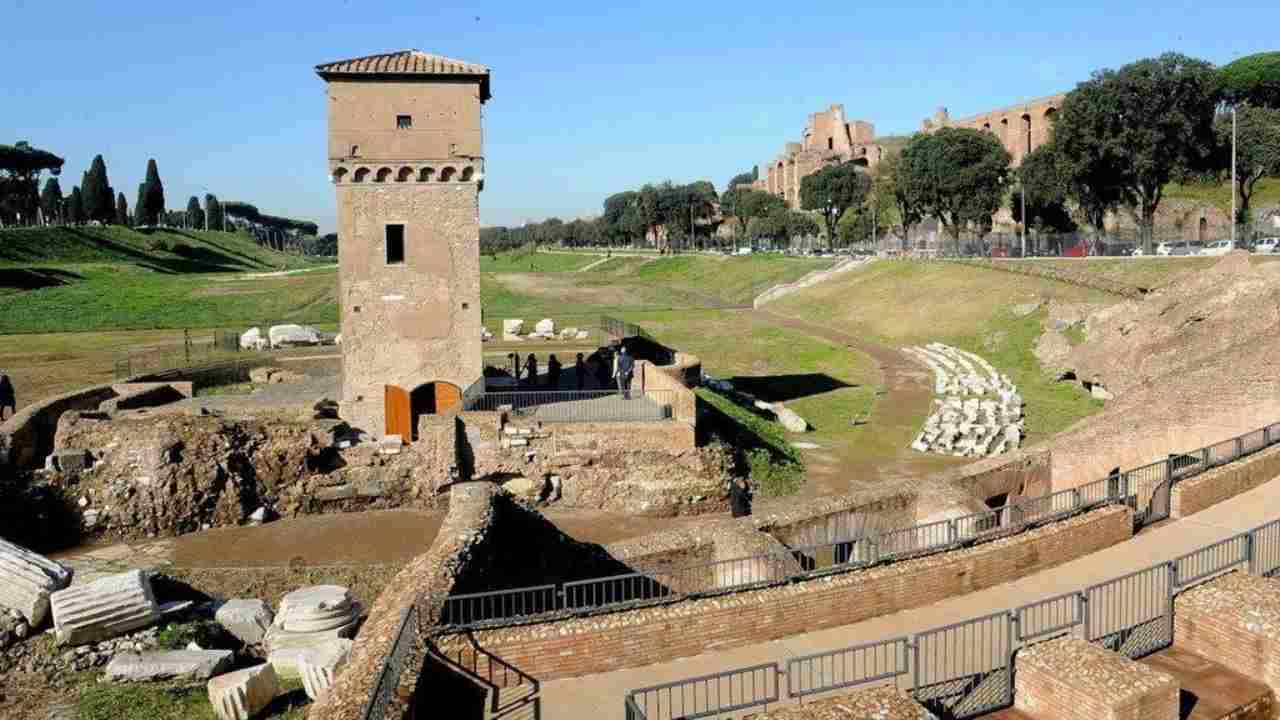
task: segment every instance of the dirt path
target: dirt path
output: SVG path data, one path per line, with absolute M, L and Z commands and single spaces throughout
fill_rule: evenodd
M 921 477 L 967 460 L 918 453 L 909 449 L 908 444 L 929 412 L 933 398 L 931 380 L 927 372 L 894 348 L 798 318 L 758 308 L 753 313 L 773 324 L 795 330 L 864 353 L 873 359 L 881 376 L 880 390 L 871 414 L 865 424 L 848 428 L 846 447 L 826 447 L 803 451 L 807 467 L 807 483 L 801 495 L 814 496 L 838 494 L 871 484 L 900 479 Z M 872 440 L 860 438 L 873 434 L 885 433 L 903 441 L 879 451 L 864 448 Z

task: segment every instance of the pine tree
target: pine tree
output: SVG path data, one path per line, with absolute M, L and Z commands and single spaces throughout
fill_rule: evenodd
M 63 196 L 58 179 L 52 177 L 47 180 L 40 197 L 40 207 L 46 224 L 61 222 L 64 202 Z
M 116 198 L 115 221 L 117 224 L 126 227 L 130 225 L 130 221 L 127 202 L 123 193 L 119 193 Z
M 105 223 L 113 222 L 115 215 L 115 197 L 108 180 L 105 162 L 100 154 L 94 158 L 88 171 L 85 172 L 81 187 L 81 192 L 86 220 L 94 220 Z
M 160 220 L 165 208 L 165 201 L 163 187 L 155 159 L 149 159 L 147 167 L 143 196 L 140 200 L 140 207 L 147 224 L 156 224 Z
M 205 211 L 208 215 L 207 219 L 208 229 L 212 230 L 221 231 L 225 231 L 225 219 L 222 206 L 219 200 L 212 194 L 207 194 L 205 198 Z
M 201 207 L 197 197 L 191 196 L 188 202 L 186 212 L 186 226 L 191 229 L 204 229 L 205 214 Z
M 71 194 L 67 209 L 67 218 L 68 222 L 74 225 L 83 224 L 86 219 L 82 192 L 80 187 L 74 187 Z

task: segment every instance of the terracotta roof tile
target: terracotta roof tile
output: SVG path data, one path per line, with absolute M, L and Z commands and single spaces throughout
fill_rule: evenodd
M 333 76 L 372 75 L 411 75 L 432 76 L 451 75 L 480 77 L 482 87 L 482 99 L 489 99 L 489 80 L 490 70 L 485 66 L 427 53 L 414 49 L 397 51 L 331 62 L 315 66 L 316 73 L 326 80 Z

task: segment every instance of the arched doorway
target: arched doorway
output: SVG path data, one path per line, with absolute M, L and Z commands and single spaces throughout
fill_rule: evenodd
M 1197 235 L 1197 241 L 1203 244 L 1206 240 L 1206 237 L 1208 233 L 1207 218 L 1201 217 L 1198 222 Z
M 421 415 L 436 415 L 446 413 L 460 405 L 462 397 L 461 389 L 456 385 L 446 382 L 439 381 L 421 384 L 410 393 L 411 423 L 411 430 L 415 440 L 417 437 L 418 421 Z
M 389 435 L 399 435 L 407 441 L 417 439 L 419 418 L 423 415 L 436 415 L 445 413 L 460 406 L 462 397 L 461 389 L 452 383 L 437 381 L 422 384 L 409 393 L 394 384 L 385 386 L 386 397 L 385 408 L 386 423 L 385 432 Z

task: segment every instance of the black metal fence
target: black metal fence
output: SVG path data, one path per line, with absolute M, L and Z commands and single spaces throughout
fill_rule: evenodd
M 961 720 L 1010 706 L 1014 699 L 1013 675 L 1019 649 L 1053 638 L 1073 635 L 1136 659 L 1173 644 L 1173 603 L 1178 593 L 1227 573 L 1243 571 L 1260 576 L 1274 576 L 1280 569 L 1280 518 L 1243 533 L 1210 544 L 1176 558 L 1077 591 L 1055 595 L 1030 604 L 900 637 L 847 647 L 770 664 L 757 665 L 631 691 L 624 699 L 627 720 L 672 720 L 711 717 L 853 687 L 889 684 L 910 692 L 912 697 L 939 717 Z M 738 694 L 708 692 L 721 687 L 742 688 Z

